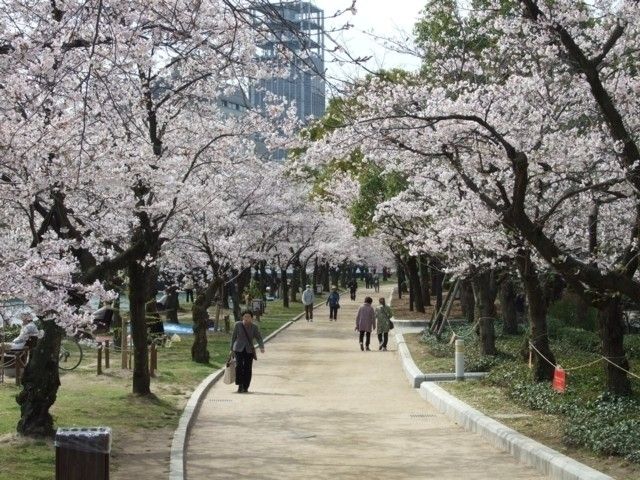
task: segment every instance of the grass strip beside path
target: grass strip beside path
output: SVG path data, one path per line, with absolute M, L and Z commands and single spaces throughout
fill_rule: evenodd
M 158 374 L 152 381 L 153 396 L 148 398 L 135 396 L 130 393 L 132 386 L 131 371 L 120 369 L 120 355 L 111 353 L 111 367 L 101 376 L 96 375 L 97 358 L 95 349 L 85 348 L 85 358 L 75 371 L 62 373 L 58 398 L 51 411 L 57 427 L 88 426 L 110 426 L 113 432 L 111 468 L 113 478 L 158 478 L 168 472 L 171 439 L 182 411 L 191 393 L 206 376 L 223 366 L 229 351 L 230 334 L 218 332 L 208 334 L 211 365 L 200 365 L 191 361 L 192 336 L 183 334 L 180 342 L 173 342 L 169 348 L 158 348 Z M 16 435 L 15 429 L 20 413 L 14 397 L 20 391 L 9 377 L 8 383 L 0 384 L 0 480 L 48 480 L 54 478 L 54 449 L 52 441 L 27 439 Z M 268 302 L 266 313 L 259 324 L 264 338 L 303 311 L 302 303 L 292 303 L 289 309 L 283 308 L 281 302 Z M 189 313 L 180 316 L 181 323 L 190 324 Z

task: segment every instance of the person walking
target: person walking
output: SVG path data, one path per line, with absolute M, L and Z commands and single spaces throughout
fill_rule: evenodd
M 356 299 L 356 293 L 358 286 L 357 280 L 354 278 L 349 285 L 350 291 L 350 296 L 351 300 L 355 301 Z
M 305 312 L 305 317 L 307 321 L 313 322 L 313 313 L 314 293 L 310 285 L 306 285 L 306 289 L 302 292 L 302 302 L 304 306 Z
M 253 359 L 258 360 L 253 343 L 254 339 L 258 341 L 259 346 L 261 353 L 265 352 L 262 336 L 259 327 L 253 323 L 253 313 L 250 309 L 242 312 L 241 321 L 236 322 L 233 331 L 231 341 L 231 354 L 236 358 L 236 385 L 238 385 L 237 393 L 247 393 L 252 379 L 252 369 Z
M 340 307 L 339 302 L 340 296 L 335 285 L 332 290 L 327 299 L 326 303 L 329 307 L 330 321 L 332 320 L 337 321 L 337 312 Z
M 193 278 L 189 275 L 185 275 L 183 282 L 183 288 L 185 292 L 186 296 L 185 302 L 187 303 L 191 302 L 192 304 L 194 301 L 194 291 L 195 287 Z
M 375 316 L 377 323 L 377 334 L 379 342 L 379 350 L 387 351 L 388 336 L 389 334 L 391 323 L 391 319 L 393 315 L 391 308 L 386 305 L 385 298 L 379 298 L 379 305 L 375 311 Z
M 359 339 L 360 347 L 362 351 L 366 350 L 369 351 L 371 333 L 376 327 L 375 311 L 372 306 L 373 301 L 371 297 L 365 297 L 364 304 L 359 309 L 356 318 L 355 330 L 359 332 Z

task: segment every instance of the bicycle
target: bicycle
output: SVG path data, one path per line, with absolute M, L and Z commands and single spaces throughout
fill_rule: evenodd
M 79 366 L 83 358 L 83 350 L 77 338 L 65 337 L 61 342 L 58 366 L 60 370 L 69 371 L 73 370 Z

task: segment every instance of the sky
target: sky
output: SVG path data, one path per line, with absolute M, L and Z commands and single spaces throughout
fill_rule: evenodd
M 419 69 L 419 58 L 390 51 L 384 47 L 382 40 L 376 40 L 371 36 L 400 39 L 413 38 L 412 30 L 421 10 L 426 5 L 426 0 L 356 0 L 356 15 L 347 12 L 335 20 L 327 20 L 326 27 L 339 27 L 348 22 L 354 26 L 350 30 L 329 34 L 349 50 L 352 56 L 356 57 L 371 56 L 371 60 L 366 63 L 367 68 L 374 70 L 397 67 L 412 70 Z M 341 79 L 348 79 L 354 76 L 361 76 L 366 73 L 364 69 L 345 64 L 341 65 L 331 61 L 331 53 L 327 53 L 325 58 L 329 77 L 337 77 Z M 351 6 L 352 0 L 312 0 L 315 5 L 325 11 L 325 17 L 332 16 L 336 11 L 346 9 Z M 330 51 L 331 45 L 327 41 L 326 47 Z

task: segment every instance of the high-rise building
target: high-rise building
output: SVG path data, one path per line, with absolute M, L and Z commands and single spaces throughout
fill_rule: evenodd
M 255 9 L 257 21 L 265 39 L 259 46 L 261 50 L 261 58 L 265 61 L 274 61 L 279 50 L 284 51 L 289 58 L 288 63 L 283 65 L 280 60 L 279 67 L 287 71 L 287 76 L 279 78 L 263 79 L 251 88 L 250 102 L 253 107 L 259 108 L 265 104 L 265 96 L 269 92 L 290 102 L 295 101 L 298 118 L 304 122 L 310 117 L 321 118 L 325 112 L 324 47 L 324 12 L 309 1 L 292 0 L 266 3 Z

